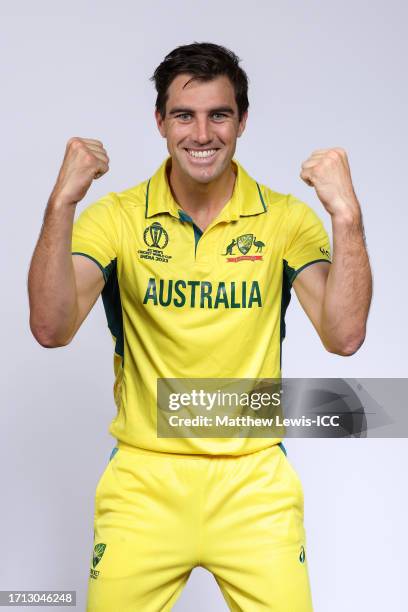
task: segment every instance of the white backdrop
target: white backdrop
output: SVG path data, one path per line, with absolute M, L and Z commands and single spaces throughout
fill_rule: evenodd
M 405 267 L 407 130 L 407 5 L 402 0 L 329 2 L 323 0 L 256 2 L 208 0 L 204 3 L 157 0 L 153 3 L 71 0 L 67 2 L 1 0 L 1 96 L 2 239 L 3 259 L 1 314 L 2 325 L 1 482 L 2 487 L 0 589 L 77 589 L 79 610 L 84 610 L 91 549 L 94 488 L 115 442 L 106 431 L 116 411 L 113 401 L 112 343 L 100 300 L 70 346 L 53 350 L 43 349 L 31 336 L 28 325 L 27 272 L 48 197 L 53 186 L 68 138 L 74 135 L 102 139 L 112 162 L 109 174 L 94 184 L 78 210 L 110 191 L 121 191 L 151 176 L 166 155 L 165 141 L 160 138 L 153 120 L 155 92 L 149 78 L 166 53 L 178 45 L 204 41 L 220 43 L 237 52 L 250 79 L 250 115 L 245 135 L 238 141 L 237 158 L 254 178 L 280 192 L 293 193 L 313 206 L 330 229 L 329 220 L 313 190 L 299 179 L 300 165 L 314 149 L 340 145 L 347 150 L 357 194 L 362 206 L 376 289 L 365 344 L 354 357 L 343 358 L 326 353 L 294 296 L 287 315 L 287 338 L 284 343 L 283 366 L 286 377 L 407 377 L 407 344 Z M 407 445 L 405 440 L 288 440 L 289 456 L 304 483 L 309 565 L 316 612 L 404 611 L 405 593 L 402 574 L 408 548 L 405 525 L 407 500 L 406 479 Z M 202 568 L 196 568 L 175 608 L 176 612 L 228 610 L 212 576 Z

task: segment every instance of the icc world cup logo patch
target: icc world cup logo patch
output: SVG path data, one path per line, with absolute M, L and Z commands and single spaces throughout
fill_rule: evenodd
M 140 259 L 149 260 L 156 262 L 168 263 L 172 256 L 173 255 L 164 254 L 163 251 L 169 243 L 169 235 L 165 228 L 158 222 L 154 222 L 154 223 L 146 227 L 143 232 L 143 240 L 148 250 L 138 249 L 138 255 Z
M 168 234 L 159 222 L 155 222 L 146 228 L 144 232 L 143 237 L 144 241 L 147 246 L 152 248 L 163 249 L 167 246 L 169 239 Z

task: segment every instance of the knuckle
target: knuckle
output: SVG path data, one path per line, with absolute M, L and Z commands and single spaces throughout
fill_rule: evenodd
M 67 146 L 72 149 L 76 149 L 81 146 L 83 145 L 82 140 L 78 137 L 73 137 L 68 140 Z
M 93 165 L 94 161 L 95 161 L 95 157 L 91 152 L 87 151 L 84 155 L 84 161 L 86 164 Z
M 338 153 L 335 149 L 332 149 L 328 152 L 327 157 L 330 159 L 337 159 L 339 154 Z

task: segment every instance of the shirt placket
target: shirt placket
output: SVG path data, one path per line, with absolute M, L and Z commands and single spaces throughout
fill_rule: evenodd
M 193 260 L 195 265 L 199 266 L 211 263 L 213 257 L 214 235 L 214 227 L 210 227 L 208 232 L 206 229 L 204 232 L 197 226 L 189 215 L 183 211 L 179 211 L 180 222 L 190 224 L 194 237 L 194 245 Z

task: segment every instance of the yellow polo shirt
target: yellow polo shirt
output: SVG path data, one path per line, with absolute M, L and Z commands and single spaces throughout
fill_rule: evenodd
M 141 448 L 164 452 L 245 455 L 279 442 L 281 438 L 249 438 L 159 437 L 157 430 L 157 379 L 224 378 L 279 378 L 281 374 L 281 346 L 285 333 L 284 315 L 290 299 L 291 283 L 302 269 L 316 261 L 330 261 L 330 246 L 327 234 L 319 218 L 310 207 L 290 194 L 278 193 L 252 179 L 237 161 L 232 161 L 237 176 L 232 197 L 203 233 L 172 197 L 165 166 L 172 161 L 168 157 L 151 179 L 119 193 L 110 193 L 84 209 L 73 225 L 72 253 L 87 256 L 99 266 L 105 279 L 102 297 L 108 324 L 114 343 L 114 395 L 117 411 L 109 430 L 118 441 Z

